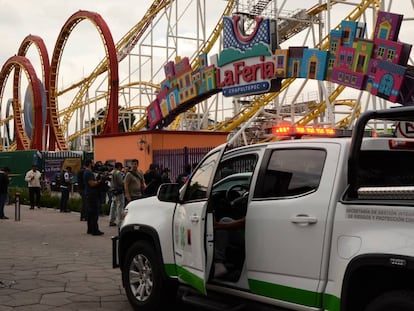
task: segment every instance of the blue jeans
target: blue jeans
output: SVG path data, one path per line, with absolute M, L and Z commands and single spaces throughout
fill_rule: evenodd
M 117 223 L 119 226 L 121 222 L 123 217 L 123 214 L 125 199 L 124 193 L 123 193 L 116 195 L 112 195 L 112 200 L 110 208 L 110 223 Z
M 60 190 L 61 190 L 61 194 L 60 209 L 61 212 L 68 211 L 68 207 L 67 206 L 69 198 L 69 189 L 64 187 L 61 187 Z

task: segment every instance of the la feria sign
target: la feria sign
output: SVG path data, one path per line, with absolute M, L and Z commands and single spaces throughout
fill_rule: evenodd
M 273 51 L 276 49 L 276 25 L 274 21 L 260 17 L 255 17 L 256 25 L 253 31 L 247 35 L 244 29 L 244 23 L 243 16 L 235 15 L 233 17 L 223 17 L 223 50 L 217 55 L 213 56 L 212 61 L 216 66 L 216 73 L 217 87 L 221 88 L 224 96 L 238 96 L 258 94 L 269 92 L 273 92 L 279 90 L 281 85 L 281 79 L 275 79 L 275 60 Z

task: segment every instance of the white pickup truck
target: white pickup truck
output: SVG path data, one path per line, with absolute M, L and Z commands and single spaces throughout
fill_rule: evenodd
M 414 107 L 402 107 L 385 110 L 367 112 L 360 116 L 354 129 L 352 138 L 323 138 L 286 140 L 225 150 L 227 146 L 220 146 L 207 154 L 181 189 L 175 184 L 161 184 L 157 196 L 131 202 L 126 208 L 127 214 L 119 230 L 119 235 L 113 238 L 113 267 L 121 267 L 123 284 L 128 298 L 135 310 L 168 310 L 177 298 L 187 303 L 215 310 L 314 310 L 345 311 L 414 311 L 414 140 L 389 134 L 376 137 L 366 137 L 367 127 L 406 127 L 408 135 L 414 116 Z

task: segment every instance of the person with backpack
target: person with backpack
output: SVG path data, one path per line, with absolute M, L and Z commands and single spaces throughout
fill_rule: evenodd
M 143 173 L 138 168 L 139 163 L 138 159 L 134 159 L 131 163 L 131 170 L 127 172 L 127 173 L 124 179 L 124 184 L 125 198 L 127 203 L 137 199 L 142 198 L 144 189 L 145 190 L 146 186 Z
M 60 212 L 66 212 L 64 213 L 70 212 L 67 205 L 68 205 L 69 196 L 72 186 L 72 170 L 70 166 L 67 166 L 65 171 L 62 172 L 60 188 L 61 193 L 60 208 Z
M 123 217 L 123 211 L 125 202 L 124 191 L 124 176 L 122 172 L 123 166 L 121 162 L 116 162 L 114 168 L 111 173 L 111 186 L 110 191 L 112 195 L 112 199 L 110 207 L 110 219 L 109 226 L 113 226 L 120 225 Z

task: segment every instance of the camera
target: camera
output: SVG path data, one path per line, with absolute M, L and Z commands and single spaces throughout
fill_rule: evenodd
M 100 161 L 97 161 L 93 167 L 92 169 L 94 173 L 102 173 L 111 171 L 111 169 L 108 164 L 104 164 Z
M 102 192 L 107 192 L 109 189 L 109 185 L 108 183 L 111 179 L 111 175 L 112 167 L 110 167 L 110 165 L 103 164 L 101 161 L 97 161 L 99 162 L 96 162 L 93 168 L 93 171 L 96 177 L 96 180 L 100 183 L 99 187 L 99 191 Z

